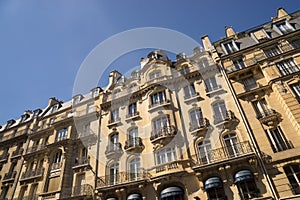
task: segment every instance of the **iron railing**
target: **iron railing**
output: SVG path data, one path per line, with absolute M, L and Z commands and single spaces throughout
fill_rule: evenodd
M 126 115 L 126 118 L 130 118 L 134 117 L 139 116 L 140 113 L 137 111 L 133 112 L 131 112 Z
M 41 150 L 45 149 L 46 145 L 45 147 L 45 144 L 38 144 L 40 145 L 36 145 L 28 148 L 26 152 L 27 154 L 35 152 Z
M 31 170 L 24 172 L 23 173 L 21 177 L 21 180 L 40 177 L 43 175 L 44 169 L 45 168 L 41 167 L 35 170 Z
M 138 147 L 142 147 L 143 146 L 142 139 L 140 137 L 136 137 L 134 138 L 130 138 L 129 140 L 125 141 L 125 144 L 124 149 L 126 150 L 130 148 Z
M 190 122 L 189 126 L 190 125 L 189 131 L 191 132 L 199 129 L 204 129 L 208 127 L 209 127 L 210 123 L 209 125 L 209 120 L 206 118 L 201 118 L 196 121 Z
M 75 160 L 75 165 L 73 166 L 77 166 L 90 164 L 90 158 L 88 157 L 82 157 L 80 158 Z
M 153 130 L 151 133 L 151 135 L 150 140 L 152 141 L 158 139 L 158 138 L 171 137 L 175 136 L 177 132 L 175 126 L 173 125 L 169 126 L 165 126 L 160 128 L 161 129 Z
M 93 193 L 93 187 L 91 185 L 87 184 L 82 184 L 84 185 L 73 187 L 72 197 L 73 196 L 91 196 Z
M 225 121 L 230 121 L 236 119 L 235 115 L 234 114 L 231 110 L 227 110 L 226 113 L 225 113 L 218 115 L 214 115 L 214 122 L 215 124 Z
M 105 154 L 116 153 L 118 153 L 122 152 L 122 147 L 121 143 L 116 143 L 112 144 L 113 143 L 109 144 L 106 148 Z
M 150 109 L 158 106 L 168 104 L 172 102 L 168 99 L 165 100 L 162 100 L 151 104 L 148 106 L 149 108 Z

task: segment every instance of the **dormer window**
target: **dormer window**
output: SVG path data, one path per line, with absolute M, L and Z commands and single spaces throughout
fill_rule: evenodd
M 79 103 L 82 99 L 84 97 L 81 95 L 77 95 L 73 97 L 73 105 L 75 105 Z
M 157 78 L 161 76 L 161 71 L 157 71 L 152 73 L 149 75 L 150 80 L 151 79 Z
M 261 29 L 259 30 L 258 30 L 254 32 L 253 32 L 250 34 L 252 38 L 258 42 L 262 42 L 266 40 L 270 39 L 270 37 L 265 30 L 266 29 Z
M 237 45 L 236 44 L 232 39 L 231 41 L 224 43 L 221 44 L 221 45 L 223 49 L 226 54 L 230 54 L 235 52 L 239 50 Z
M 284 35 L 282 34 L 287 34 L 295 30 L 293 26 L 287 21 L 281 21 L 283 22 L 279 22 L 275 24 L 275 31 L 276 29 L 278 33 L 279 31 L 279 34 Z
M 94 88 L 91 92 L 91 96 L 94 98 L 98 96 L 100 91 L 100 88 L 96 87 L 98 88 Z
M 51 114 L 57 111 L 59 106 L 60 105 L 56 104 L 54 105 L 53 105 L 50 112 Z
M 10 128 L 15 122 L 16 121 L 12 119 L 8 121 L 7 122 L 6 129 Z
M 22 123 L 26 121 L 29 117 L 29 114 L 24 114 L 21 116 L 21 120 L 20 123 Z
M 41 109 L 37 109 L 33 111 L 33 116 L 36 117 L 43 111 Z

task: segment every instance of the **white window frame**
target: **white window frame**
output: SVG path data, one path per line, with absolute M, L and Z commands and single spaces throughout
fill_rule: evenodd
M 176 153 L 176 151 L 174 147 L 170 147 L 168 148 L 162 149 L 157 152 L 156 153 L 156 161 L 158 165 L 163 164 L 164 164 L 175 161 L 177 160 Z
M 300 82 L 296 82 L 298 83 L 291 84 L 290 87 L 299 103 L 300 103 Z
M 207 92 L 211 92 L 219 89 L 220 87 L 217 82 L 217 79 L 215 77 L 211 77 L 209 78 L 204 81 L 205 83 L 206 88 Z
M 226 54 L 230 54 L 238 51 L 239 49 L 234 40 L 230 40 L 230 41 L 223 43 L 221 45 L 223 49 L 223 50 Z M 226 48 L 227 46 L 228 48 L 228 49 Z
M 292 58 L 288 59 L 287 59 L 277 63 L 276 62 L 276 66 L 282 76 L 288 75 L 299 71 L 299 68 Z
M 191 98 L 197 95 L 197 93 L 195 87 L 193 83 L 191 83 L 191 84 L 185 87 L 184 87 L 183 91 L 184 89 L 184 96 L 186 99 Z
M 290 147 L 286 138 L 281 128 L 279 126 L 273 129 L 269 129 L 265 130 L 268 138 L 272 146 L 274 153 L 284 151 L 290 149 Z

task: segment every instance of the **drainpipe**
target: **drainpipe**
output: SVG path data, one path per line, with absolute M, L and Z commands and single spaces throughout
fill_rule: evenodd
M 260 165 L 263 172 L 263 174 L 267 181 L 268 185 L 269 188 L 275 200 L 279 200 L 279 198 L 276 192 L 275 187 L 268 173 L 263 161 L 260 149 L 258 145 L 248 121 L 242 108 L 239 101 L 238 100 L 236 95 L 223 67 L 221 64 L 219 64 L 221 72 L 228 86 L 237 107 L 241 115 L 243 122 L 244 123 L 249 136 L 251 142 L 254 147 L 255 154 L 257 155 L 259 164 Z
M 100 145 L 101 139 L 100 141 L 101 129 L 101 124 L 102 114 L 102 110 L 101 107 L 97 114 L 98 120 L 98 129 L 97 140 L 96 157 L 95 170 L 95 174 L 94 187 L 96 192 L 97 185 L 98 171 L 99 162 L 98 164 L 99 160 L 99 155 Z M 94 194 L 94 199 L 96 200 L 96 194 L 95 196 Z M 95 192 L 93 193 L 95 194 Z

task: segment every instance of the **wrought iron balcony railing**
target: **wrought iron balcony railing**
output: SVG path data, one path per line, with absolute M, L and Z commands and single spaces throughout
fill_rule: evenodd
M 130 150 L 136 148 L 143 148 L 144 146 L 142 142 L 142 139 L 140 137 L 137 137 L 133 138 L 128 139 L 130 140 L 125 141 L 125 144 L 124 149 L 126 150 Z
M 137 111 L 133 112 L 131 112 L 126 115 L 126 118 L 129 118 L 138 117 L 140 113 Z
M 105 153 L 106 155 L 113 154 L 117 154 L 122 152 L 122 147 L 121 143 L 117 143 L 113 144 L 109 144 L 106 149 Z
M 226 112 L 219 115 L 214 115 L 214 122 L 215 124 L 223 122 L 230 122 L 231 120 L 235 120 L 236 118 L 234 114 L 231 110 L 227 110 Z
M 177 132 L 175 126 L 173 125 L 169 126 L 165 126 L 160 128 L 161 129 L 153 130 L 151 133 L 150 141 L 151 140 L 153 142 L 159 139 L 162 139 L 168 137 L 173 137 L 175 136 Z
M 35 170 L 31 170 L 24 172 L 23 173 L 21 177 L 21 180 L 29 179 L 34 178 L 38 178 L 42 176 L 44 171 L 44 169 L 45 168 L 41 167 Z
M 84 165 L 89 165 L 90 163 L 90 158 L 88 157 L 82 157 L 80 158 L 75 160 L 75 164 L 74 167 Z
M 168 105 L 172 102 L 168 99 L 165 100 L 162 100 L 151 104 L 149 105 L 149 109 L 150 109 L 161 106 Z
M 36 145 L 28 148 L 26 152 L 27 154 L 31 153 L 45 149 L 46 146 L 43 144 L 38 144 L 40 145 Z
M 207 118 L 201 118 L 196 121 L 194 121 L 189 124 L 190 126 L 189 131 L 191 132 L 197 130 L 201 130 L 206 129 L 210 126 L 209 121 Z
M 201 152 L 197 155 L 192 156 L 196 162 L 196 166 L 200 166 L 217 162 L 219 162 L 233 158 L 235 158 L 243 156 L 247 154 L 253 153 L 253 151 L 250 145 L 249 141 L 243 141 L 245 142 L 238 143 L 228 146 L 220 148 L 209 150 L 211 151 L 205 151 Z

